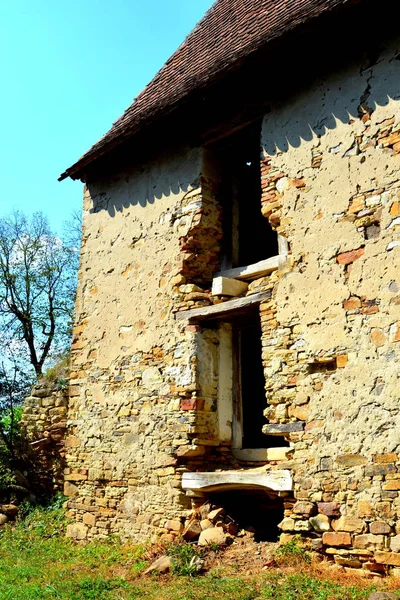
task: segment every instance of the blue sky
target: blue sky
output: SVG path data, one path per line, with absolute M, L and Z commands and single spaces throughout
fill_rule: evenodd
M 0 5 L 0 71 L 2 92 L 0 98 L 1 132 L 0 157 L 0 217 L 16 208 L 29 213 L 40 210 L 48 216 L 52 226 L 59 230 L 72 211 L 81 208 L 82 183 L 69 180 L 59 183 L 57 177 L 105 133 L 183 40 L 213 2 L 209 0 L 107 0 L 1 0 Z

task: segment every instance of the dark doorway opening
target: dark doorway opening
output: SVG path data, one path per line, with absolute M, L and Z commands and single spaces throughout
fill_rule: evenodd
M 237 363 L 237 383 L 238 389 L 237 394 L 240 400 L 239 418 L 241 422 L 242 435 L 241 446 L 244 449 L 288 446 L 288 442 L 283 437 L 269 436 L 262 433 L 262 426 L 267 423 L 264 412 L 267 407 L 264 372 L 262 363 L 261 326 L 259 314 L 252 316 L 248 316 L 237 323 L 234 329 L 234 335 L 236 339 L 234 346 L 234 353 Z
M 210 499 L 213 504 L 223 507 L 228 515 L 238 524 L 241 529 L 248 529 L 255 532 L 254 540 L 257 541 L 277 542 L 280 532 L 278 525 L 282 520 L 284 516 L 284 512 L 283 499 L 273 492 L 268 492 L 263 489 L 256 489 L 252 488 L 247 490 L 243 489 L 239 490 L 233 490 L 215 493 L 210 496 Z

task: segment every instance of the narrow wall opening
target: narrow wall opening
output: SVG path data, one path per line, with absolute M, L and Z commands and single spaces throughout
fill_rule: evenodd
M 284 509 L 283 500 L 277 493 L 263 489 L 241 489 L 218 492 L 210 494 L 209 500 L 212 505 L 223 507 L 227 515 L 238 525 L 239 529 L 243 529 L 249 531 L 254 532 L 254 540 L 257 542 L 265 541 L 270 542 L 277 542 L 281 532 L 278 527 L 284 516 Z
M 264 412 L 267 408 L 267 402 L 265 388 L 265 380 L 262 359 L 262 346 L 261 342 L 262 334 L 260 319 L 258 313 L 250 313 L 237 319 L 232 326 L 233 392 L 234 413 L 233 432 L 233 443 L 235 448 L 249 449 L 288 446 L 288 442 L 283 437 L 269 436 L 262 433 L 262 428 L 267 422 Z
M 206 157 L 207 169 L 213 171 L 213 178 L 219 182 L 217 198 L 222 208 L 223 220 L 223 236 L 221 252 L 221 270 L 250 265 L 279 254 L 278 247 L 278 237 L 267 219 L 261 214 L 261 171 L 260 164 L 261 142 L 261 122 L 256 122 L 232 134 L 228 135 L 217 142 L 207 147 Z

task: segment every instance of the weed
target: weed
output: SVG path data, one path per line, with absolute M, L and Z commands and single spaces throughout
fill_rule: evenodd
M 294 536 L 292 539 L 284 543 L 275 551 L 275 556 L 280 567 L 283 563 L 287 564 L 310 563 L 311 559 L 310 555 L 307 551 L 301 544 L 301 540 L 300 536 Z
M 168 554 L 173 560 L 173 575 L 192 576 L 197 575 L 199 571 L 199 567 L 196 559 L 201 559 L 201 551 L 197 546 L 184 542 L 182 542 L 168 545 Z

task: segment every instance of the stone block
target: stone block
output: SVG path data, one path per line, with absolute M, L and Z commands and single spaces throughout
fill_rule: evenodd
M 365 528 L 365 525 L 363 521 L 357 517 L 349 516 L 342 516 L 337 520 L 332 522 L 332 528 L 336 531 L 341 531 L 353 533 L 362 533 Z
M 0 512 L 11 518 L 12 518 L 16 517 L 19 511 L 18 506 L 17 506 L 13 504 L 4 504 L 0 505 Z
M 390 565 L 398 567 L 400 566 L 400 554 L 392 552 L 386 551 L 377 551 L 374 557 L 377 563 L 381 564 Z
M 191 521 L 185 528 L 182 534 L 183 539 L 185 539 L 185 541 L 190 541 L 194 540 L 198 538 L 202 530 L 202 528 L 199 522 L 197 521 Z
M 200 411 L 203 410 L 204 406 L 204 399 L 202 398 L 183 398 L 180 403 L 180 409 L 185 411 L 192 410 L 196 410 Z
M 375 521 L 377 522 L 372 522 L 369 527 L 371 534 L 378 535 L 386 535 L 390 533 L 391 529 L 390 525 L 383 521 Z
M 367 464 L 368 460 L 363 456 L 359 454 L 344 454 L 346 455 L 341 455 L 336 459 L 336 463 L 341 467 L 345 467 L 345 468 L 357 466 L 361 466 Z
M 351 546 L 351 535 L 346 532 L 334 533 L 336 532 L 324 532 L 322 538 L 324 545 L 336 547 L 347 546 Z
M 283 532 L 294 531 L 295 527 L 295 520 L 289 517 L 288 518 L 284 518 L 279 524 L 278 526 Z
M 330 526 L 330 519 L 326 515 L 320 514 L 310 518 L 310 523 L 313 529 L 318 533 L 323 533 L 329 531 L 330 531 L 331 527 Z
M 369 595 L 368 600 L 397 600 L 399 596 L 395 593 L 389 592 L 374 592 Z
M 287 423 L 273 424 L 268 424 L 263 426 L 262 430 L 264 434 L 269 435 L 283 435 L 294 432 L 299 432 L 304 430 L 304 422 L 298 422 Z
M 318 512 L 329 517 L 339 517 L 340 515 L 340 503 L 336 502 L 318 502 L 317 506 L 318 508 Z
M 205 446 L 187 445 L 182 445 L 184 446 L 179 446 L 176 452 L 176 457 L 187 458 L 191 458 L 203 456 L 205 454 L 206 450 Z
M 144 571 L 143 575 L 146 575 L 155 572 L 162 574 L 168 573 L 171 569 L 173 564 L 171 558 L 167 556 L 161 556 L 155 561 Z
M 78 437 L 74 436 L 67 436 L 65 439 L 65 447 L 68 448 L 75 448 L 80 446 L 81 442 L 81 441 Z
M 93 514 L 89 512 L 85 512 L 83 516 L 83 523 L 86 525 L 91 526 L 89 527 L 95 526 L 96 522 L 96 516 Z
M 374 464 L 366 467 L 365 472 L 365 477 L 374 477 L 379 476 L 379 477 L 387 475 L 387 474 L 396 473 L 397 470 L 394 464 L 389 463 L 387 464 Z
M 334 558 L 335 563 L 339 565 L 340 566 L 351 568 L 356 568 L 358 569 L 362 567 L 362 564 L 360 560 L 354 557 L 344 557 L 339 555 L 335 555 Z
M 70 497 L 70 498 L 78 496 L 79 492 L 79 490 L 77 486 L 68 481 L 64 481 L 64 492 L 65 496 Z
M 201 529 L 203 530 L 208 529 L 208 528 L 213 526 L 212 522 L 208 519 L 202 519 L 200 522 Z
M 183 525 L 181 521 L 177 520 L 167 520 L 165 524 L 165 529 L 172 531 L 181 532 L 183 528 Z
M 364 248 L 358 248 L 358 249 L 338 254 L 336 258 L 336 259 L 339 264 L 346 265 L 350 264 L 356 260 L 358 260 L 364 253 Z
M 213 523 L 215 523 L 218 518 L 225 514 L 225 509 L 222 507 L 218 508 L 217 508 L 208 513 L 207 518 Z
M 366 500 L 360 500 L 359 502 L 358 500 L 357 508 L 358 516 L 362 518 L 374 516 L 375 512 L 375 511 L 370 502 Z
M 354 536 L 353 544 L 354 548 L 363 549 L 383 549 L 385 546 L 385 538 L 383 535 L 363 534 Z
M 395 535 L 397 536 L 390 537 L 389 540 L 390 547 L 391 551 L 396 552 L 400 552 L 400 535 Z
M 304 520 L 300 519 L 302 520 L 295 520 L 295 525 L 294 530 L 297 532 L 306 532 L 311 530 L 312 528 L 311 524 L 310 524 L 309 520 Z
M 316 507 L 314 503 L 303 501 L 299 501 L 294 505 L 293 509 L 293 513 L 303 515 L 308 517 L 316 513 Z
M 388 491 L 400 491 L 400 479 L 396 479 L 398 480 L 389 480 L 384 483 L 382 487 L 383 490 Z
M 224 532 L 222 527 L 213 527 L 205 529 L 201 533 L 198 542 L 199 546 L 206 546 L 212 544 L 222 545 L 226 544 L 227 540 L 227 536 Z
M 376 463 L 396 463 L 398 459 L 398 455 L 395 453 L 385 453 L 383 454 L 377 454 L 373 456 L 373 462 Z

